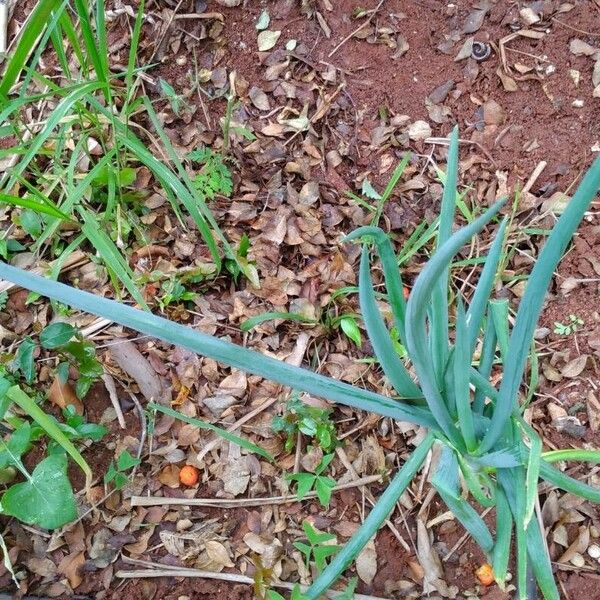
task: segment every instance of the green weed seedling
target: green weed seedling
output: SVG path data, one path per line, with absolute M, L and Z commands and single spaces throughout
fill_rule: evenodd
M 442 201 L 436 232 L 435 248 L 413 285 L 409 299 L 405 302 L 397 257 L 387 233 L 374 226 L 360 228 L 346 238 L 363 244 L 359 270 L 359 296 L 362 318 L 378 363 L 396 392 L 389 397 L 303 369 L 112 300 L 90 294 L 0 262 L 0 278 L 140 332 L 289 387 L 351 407 L 421 426 L 428 432 L 392 478 L 356 533 L 334 556 L 304 593 L 309 600 L 318 600 L 333 584 L 378 530 L 418 472 L 435 444 L 441 456 L 431 475 L 431 483 L 450 510 L 485 553 L 499 585 L 505 586 L 512 547 L 518 600 L 530 598 L 531 582 L 536 582 L 545 600 L 560 600 L 538 513 L 538 482 L 542 480 L 555 487 L 595 503 L 600 503 L 600 490 L 570 476 L 554 466 L 557 461 L 600 462 L 600 451 L 573 449 L 544 452 L 541 438 L 524 419 L 520 390 L 528 359 L 531 366 L 530 385 L 535 383 L 535 354 L 531 350 L 534 332 L 553 273 L 583 217 L 600 189 L 600 157 L 592 164 L 546 240 L 529 277 L 512 326 L 502 302 L 493 298 L 508 220 L 500 216 L 506 200 L 499 200 L 469 223 L 453 231 L 456 208 L 458 161 L 458 129 L 451 135 Z M 450 305 L 450 270 L 455 255 L 487 226 L 496 232 L 471 297 L 458 296 Z M 371 273 L 371 248 L 379 256 L 399 341 L 406 350 L 407 359 L 400 359 L 378 305 Z M 494 506 L 497 517 L 493 536 L 479 511 Z M 491 383 L 492 368 L 499 387 Z M 463 496 L 463 481 L 470 498 Z
M 305 520 L 303 523 L 303 528 L 306 538 L 306 542 L 294 542 L 294 547 L 300 551 L 304 557 L 306 566 L 308 569 L 313 561 L 318 572 L 322 571 L 325 568 L 327 559 L 336 554 L 340 546 L 330 543 L 335 539 L 335 535 L 325 532 L 321 532 L 315 529 L 310 522 Z
M 566 323 L 560 322 L 554 322 L 554 328 L 553 330 L 555 334 L 564 336 L 568 336 L 576 332 L 580 327 L 584 325 L 584 321 L 576 315 L 570 314 L 568 318 Z
M 286 475 L 286 480 L 297 482 L 297 489 L 296 493 L 299 501 L 303 500 L 310 491 L 315 490 L 321 506 L 328 507 L 331 497 L 332 491 L 337 482 L 332 478 L 323 474 L 335 456 L 333 453 L 324 456 L 314 473 L 301 472 Z
M 132 455 L 126 448 L 119 455 L 115 461 L 111 462 L 107 471 L 104 477 L 104 481 L 105 485 L 112 483 L 115 489 L 119 490 L 123 488 L 129 479 L 127 472 L 140 464 L 140 460 Z
M 187 290 L 177 277 L 172 277 L 162 282 L 160 291 L 157 297 L 157 301 L 160 308 L 163 313 L 166 308 L 172 304 L 177 304 L 192 301 L 197 297 L 196 293 Z
M 285 451 L 290 452 L 294 448 L 298 432 L 302 433 L 318 444 L 325 453 L 332 451 L 337 444 L 334 424 L 331 420 L 331 410 L 308 405 L 301 400 L 298 393 L 293 393 L 286 405 L 284 414 L 275 416 L 272 421 L 272 427 L 274 431 L 286 434 Z
M 67 323 L 57 322 L 49 325 L 39 333 L 39 345 L 29 336 L 23 338 L 16 354 L 14 363 L 16 369 L 23 377 L 28 384 L 32 384 L 36 373 L 34 356 L 38 347 L 55 351 L 62 360 L 56 369 L 57 375 L 63 383 L 67 381 L 70 366 L 75 366 L 79 374 L 76 382 L 75 389 L 77 396 L 81 399 L 85 397 L 93 383 L 103 375 L 103 367 L 96 357 L 96 351 L 93 343 L 82 338 L 76 328 Z

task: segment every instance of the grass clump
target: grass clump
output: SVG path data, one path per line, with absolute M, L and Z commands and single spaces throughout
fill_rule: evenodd
M 546 600 L 560 598 L 536 513 L 539 480 L 594 502 L 600 502 L 600 491 L 566 475 L 552 464 L 562 460 L 600 461 L 600 452 L 577 450 L 543 452 L 541 439 L 522 416 L 526 403 L 520 402 L 519 391 L 528 360 L 536 364 L 531 348 L 534 330 L 554 271 L 582 217 L 600 188 L 600 159 L 596 159 L 549 236 L 529 277 L 512 329 L 509 324 L 507 303 L 491 298 L 501 259 L 507 220 L 499 217 L 505 201 L 501 200 L 453 234 L 458 164 L 458 131 L 452 133 L 435 250 L 418 277 L 406 302 L 398 269 L 398 259 L 386 234 L 376 226 L 363 227 L 346 238 L 364 243 L 359 272 L 359 296 L 362 315 L 376 357 L 396 393 L 394 399 L 299 368 L 121 304 L 0 264 L 0 276 L 38 293 L 210 357 L 221 362 L 338 403 L 423 426 L 429 432 L 388 485 L 358 531 L 322 571 L 303 597 L 317 600 L 331 586 L 379 528 L 434 446 L 439 446 L 439 458 L 431 480 L 442 499 L 486 554 L 499 584 L 506 583 L 512 539 L 516 553 L 516 581 L 519 599 L 528 599 L 531 582 L 535 580 Z M 459 296 L 451 307 L 449 300 L 449 270 L 456 253 L 486 226 L 495 222 L 497 231 L 470 302 Z M 370 245 L 379 255 L 396 332 L 392 338 L 379 309 L 371 275 Z M 495 507 L 497 519 L 494 536 L 473 505 Z M 499 388 L 489 381 L 493 365 L 503 373 Z M 473 504 L 462 496 L 461 480 L 467 485 Z M 399 358 L 396 341 L 406 350 L 407 360 Z

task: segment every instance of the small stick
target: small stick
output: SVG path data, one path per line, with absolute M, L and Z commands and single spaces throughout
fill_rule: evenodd
M 478 142 L 471 140 L 463 139 L 459 139 L 458 142 L 464 144 L 468 144 L 475 145 L 483 152 L 490 162 L 492 164 L 497 167 L 496 163 L 488 151 Z M 425 143 L 437 145 L 449 145 L 450 141 L 449 138 L 439 137 L 430 137 L 425 139 Z
M 383 4 L 385 0 L 380 0 L 379 4 L 376 7 L 371 13 L 365 22 L 347 36 L 328 54 L 328 58 L 330 58 L 348 41 L 359 32 L 363 29 L 367 27 L 370 23 L 375 15 Z
M 553 16 L 551 20 L 564 27 L 585 35 L 590 36 L 596 37 L 600 37 L 600 32 L 595 32 L 597 33 L 585 31 L 572 26 L 562 21 L 561 21 L 554 17 Z
M 215 19 L 223 22 L 224 18 L 222 14 L 218 12 L 208 12 L 206 13 L 192 13 L 180 14 L 175 16 L 175 20 L 188 19 Z
M 141 506 L 145 507 L 152 506 L 202 506 L 224 508 L 228 508 L 260 506 L 275 504 L 282 504 L 298 502 L 298 498 L 294 495 L 287 495 L 283 496 L 278 496 L 262 498 L 225 499 L 211 498 L 170 498 L 154 496 L 131 496 L 131 506 Z M 357 480 L 337 485 L 331 491 L 337 491 L 361 486 L 382 480 L 382 475 L 370 475 Z M 316 491 L 310 491 L 303 499 L 307 499 L 316 497 Z
M 111 375 L 105 372 L 101 377 L 109 394 L 109 396 L 115 410 L 119 424 L 122 429 L 126 429 L 126 425 L 123 414 L 118 397 L 115 384 L 113 379 Z
M 529 179 L 523 188 L 521 193 L 525 194 L 529 191 L 534 184 L 536 182 L 540 175 L 547 165 L 547 162 L 542 160 L 538 164 L 532 173 Z
M 452 555 L 456 551 L 466 542 L 470 535 L 467 531 L 450 550 L 442 560 L 443 562 L 447 562 Z M 490 507 L 485 509 L 481 515 L 481 518 L 483 518 L 490 512 L 493 507 Z
M 7 0 L 0 0 L 0 53 L 6 52 L 7 48 L 7 39 L 8 17 L 8 9 Z
M 155 563 L 151 563 L 156 569 L 153 568 L 133 571 L 120 570 L 116 572 L 115 576 L 122 579 L 141 578 L 174 577 L 183 577 L 211 579 L 255 585 L 255 582 L 253 578 L 237 573 L 220 573 L 195 569 L 190 569 L 179 567 L 168 567 Z M 274 587 L 289 590 L 294 590 L 295 584 L 277 581 L 270 584 Z M 379 597 L 354 593 L 353 598 L 360 600 L 386 600 Z M 325 595 L 330 598 L 336 598 L 344 593 L 340 591 L 328 590 Z M 302 591 L 306 591 L 309 586 L 300 586 Z

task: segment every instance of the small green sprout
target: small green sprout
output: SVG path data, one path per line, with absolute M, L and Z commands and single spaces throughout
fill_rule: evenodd
M 335 535 L 325 532 L 321 532 L 314 528 L 310 522 L 305 520 L 303 523 L 303 528 L 306 538 L 306 543 L 297 541 L 292 545 L 303 554 L 306 562 L 306 566 L 308 569 L 312 559 L 314 561 L 317 571 L 321 571 L 325 568 L 327 559 L 338 552 L 341 546 L 330 543 L 335 540 Z
M 286 480 L 297 482 L 297 497 L 300 502 L 314 487 L 321 506 L 328 507 L 331 497 L 332 491 L 337 482 L 332 478 L 322 474 L 334 458 L 334 453 L 324 456 L 314 473 L 301 472 L 286 475 Z
M 121 452 L 116 461 L 111 462 L 108 470 L 104 477 L 104 483 L 107 485 L 112 482 L 113 482 L 115 489 L 119 490 L 127 483 L 128 479 L 127 471 L 140 464 L 140 460 L 132 455 L 127 449 L 126 449 Z
M 569 314 L 568 319 L 566 323 L 558 322 L 554 322 L 554 333 L 560 335 L 564 336 L 568 336 L 576 332 L 579 328 L 579 327 L 584 325 L 584 320 L 574 314 Z
M 308 405 L 301 400 L 298 394 L 294 393 L 287 404 L 284 415 L 273 417 L 272 428 L 277 432 L 286 433 L 285 451 L 290 452 L 295 446 L 298 431 L 317 442 L 324 452 L 331 452 L 337 444 L 337 439 L 335 433 L 335 426 L 330 418 L 332 410 Z

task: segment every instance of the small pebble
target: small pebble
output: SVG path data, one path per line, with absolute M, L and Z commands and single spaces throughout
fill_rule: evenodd
M 592 525 L 590 528 L 590 533 L 591 537 L 595 539 L 599 537 L 600 537 L 600 532 L 598 528 L 596 526 Z
M 577 99 L 572 102 L 572 106 L 575 108 L 582 108 L 584 105 L 584 101 L 582 100 Z
M 571 559 L 570 562 L 575 566 L 579 568 L 585 566 L 585 561 L 582 555 L 578 553 L 575 553 Z
M 595 559 L 599 559 L 600 557 L 600 546 L 597 544 L 592 544 L 588 547 L 587 551 L 590 557 L 594 558 Z

